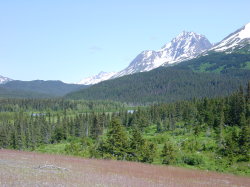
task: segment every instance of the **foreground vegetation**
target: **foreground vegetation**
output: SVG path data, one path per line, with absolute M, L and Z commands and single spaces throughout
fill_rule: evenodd
M 181 101 L 170 104 L 157 104 L 145 107 L 141 107 L 128 111 L 127 107 L 119 103 L 99 101 L 100 102 L 52 100 L 1 100 L 0 127 L 0 147 L 22 150 L 31 150 L 79 156 L 85 157 L 123 160 L 170 165 L 174 165 L 248 175 L 250 175 L 249 161 L 250 153 L 250 82 L 245 93 L 242 87 L 235 93 L 227 97 L 222 98 L 193 100 L 191 101 Z

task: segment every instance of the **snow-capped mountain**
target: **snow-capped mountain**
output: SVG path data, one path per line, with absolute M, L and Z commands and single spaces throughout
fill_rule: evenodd
M 88 85 L 96 84 L 105 80 L 108 80 L 109 79 L 117 73 L 115 72 L 100 72 L 99 74 L 89 77 L 86 78 L 77 83 L 77 84 Z
M 243 47 L 247 44 L 250 44 L 250 23 L 247 24 L 241 28 L 237 30 L 236 31 L 229 35 L 220 42 L 217 44 L 212 48 L 208 51 L 225 52 L 229 52 L 229 53 L 235 50 L 235 49 L 239 49 Z
M 158 51 L 150 50 L 146 50 L 141 53 L 130 63 L 128 67 L 121 71 L 117 73 L 106 73 L 102 72 L 98 75 L 87 78 L 79 82 L 79 84 L 86 84 L 86 85 L 99 83 L 99 82 L 113 78 L 121 77 L 122 76 L 139 72 L 149 71 L 156 68 L 160 66 L 165 66 L 174 65 L 180 62 L 191 59 L 195 58 L 200 55 L 206 55 L 208 51 L 225 52 L 232 52 L 237 49 L 241 49 L 247 45 L 250 45 L 250 22 L 244 26 L 236 31 L 225 38 L 220 42 L 214 45 L 211 44 L 205 36 L 192 32 L 188 32 L 184 31 L 165 45 Z
M 186 60 L 194 58 L 203 52 L 211 48 L 212 45 L 205 36 L 192 32 L 184 31 L 180 34 L 170 42 L 163 46 L 160 50 L 156 51 L 151 50 L 145 51 L 141 53 L 132 61 L 128 67 L 114 75 L 112 78 L 120 77 L 122 76 L 139 72 L 149 71 L 163 65 L 165 66 L 180 62 Z
M 12 81 L 12 79 L 5 77 L 4 77 L 0 75 L 0 84 L 4 84 L 10 81 Z

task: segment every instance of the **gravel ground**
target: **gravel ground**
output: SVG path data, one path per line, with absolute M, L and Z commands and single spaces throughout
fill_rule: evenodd
M 238 187 L 250 187 L 250 178 L 211 172 L 192 170 L 175 167 L 159 166 L 139 163 L 118 161 L 105 160 L 87 159 L 75 157 L 57 155 L 41 154 L 32 152 L 28 152 L 8 150 L 0 150 L 0 186 L 26 186 L 24 187 L 35 186 L 82 186 L 125 187 L 161 187 L 165 186 L 174 187 L 198 187 L 203 186 Z

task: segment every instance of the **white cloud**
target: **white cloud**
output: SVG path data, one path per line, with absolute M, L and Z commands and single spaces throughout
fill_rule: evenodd
M 101 47 L 97 46 L 94 45 L 94 46 L 89 47 L 89 51 L 92 53 L 95 53 L 103 50 Z

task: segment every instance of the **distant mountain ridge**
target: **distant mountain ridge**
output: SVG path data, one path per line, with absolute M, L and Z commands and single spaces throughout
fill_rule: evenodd
M 205 36 L 192 32 L 184 31 L 174 38 L 168 43 L 163 46 L 160 50 L 156 51 L 152 50 L 148 50 L 144 51 L 138 55 L 136 57 L 129 65 L 128 67 L 121 71 L 117 73 L 113 72 L 108 73 L 102 72 L 97 75 L 92 76 L 84 79 L 77 84 L 86 84 L 84 85 L 96 84 L 105 80 L 111 79 L 139 72 L 149 71 L 163 65 L 170 65 L 186 60 L 194 58 L 206 50 L 211 48 L 212 45 Z
M 181 62 L 184 62 L 188 60 L 194 59 L 200 56 L 206 55 L 211 52 L 223 52 L 230 53 L 237 52 L 246 53 L 250 53 L 250 23 L 249 23 L 232 33 L 226 37 L 221 41 L 217 43 L 213 46 L 208 40 L 205 36 L 192 32 L 188 32 L 184 31 L 165 45 L 158 51 L 148 50 L 142 52 L 130 63 L 128 67 L 113 75 L 110 79 L 112 79 L 131 74 L 141 72 L 149 71 L 158 67 L 162 66 L 166 66 L 175 65 Z M 99 82 L 104 80 L 108 80 L 107 78 L 103 79 L 98 77 Z M 92 82 L 95 82 L 95 76 L 92 76 Z
M 14 80 L 0 85 L 0 96 L 5 97 L 12 97 L 25 98 L 29 96 L 33 98 L 58 97 L 64 96 L 65 94 L 82 89 L 87 87 L 86 85 L 68 84 L 64 83 L 60 81 L 45 81 L 41 80 L 27 81 L 16 81 Z

